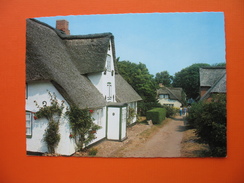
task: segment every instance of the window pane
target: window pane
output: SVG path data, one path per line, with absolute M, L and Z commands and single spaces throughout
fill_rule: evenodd
M 32 129 L 32 114 L 30 112 L 26 112 L 26 135 L 32 135 L 31 132 L 32 132 L 31 127 Z

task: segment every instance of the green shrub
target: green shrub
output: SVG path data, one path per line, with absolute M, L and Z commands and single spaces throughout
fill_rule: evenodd
M 158 124 L 160 123 L 165 119 L 166 115 L 166 109 L 164 108 L 154 108 L 154 109 L 147 111 L 146 116 L 147 120 L 152 120 L 153 124 Z
M 211 153 L 211 156 L 216 157 L 225 157 L 226 155 L 226 99 L 224 95 L 217 95 L 213 98 L 213 102 L 194 104 L 191 108 L 189 112 L 189 114 L 187 118 L 189 124 L 196 129 L 196 133 L 198 137 L 200 137 L 201 140 L 209 145 Z
M 91 148 L 88 153 L 90 156 L 96 156 L 96 155 L 98 151 L 98 149 L 96 148 Z
M 176 114 L 178 111 L 179 110 L 173 107 L 164 105 L 163 108 L 167 109 L 166 110 L 166 117 L 169 118 L 167 117 L 171 117 L 175 115 L 176 115 Z

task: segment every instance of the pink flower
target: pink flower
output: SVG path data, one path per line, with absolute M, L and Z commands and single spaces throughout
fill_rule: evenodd
M 93 110 L 89 110 L 90 114 L 91 113 L 95 112 Z

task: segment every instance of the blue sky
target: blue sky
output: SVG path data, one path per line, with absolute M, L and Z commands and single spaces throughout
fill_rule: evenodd
M 65 19 L 69 21 L 69 28 L 72 35 L 78 35 L 98 33 L 110 32 L 114 35 L 115 39 L 116 56 L 121 58 L 119 60 L 129 60 L 130 62 L 139 63 L 145 63 L 150 73 L 154 75 L 158 72 L 167 70 L 172 75 L 195 63 L 205 63 L 212 64 L 226 62 L 225 57 L 225 48 L 224 13 L 220 12 L 203 12 L 199 13 L 157 13 L 135 14 L 94 15 L 64 16 L 36 18 L 54 27 L 57 19 Z

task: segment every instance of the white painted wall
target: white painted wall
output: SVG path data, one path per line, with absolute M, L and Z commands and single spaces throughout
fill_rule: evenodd
M 122 122 L 121 120 L 121 140 L 125 139 L 126 137 L 126 126 L 127 128 L 126 120 L 127 122 L 126 117 L 127 109 L 128 108 L 124 107 L 122 108 L 122 112 L 121 116 L 122 114 L 121 118 Z
M 162 98 L 163 99 L 158 99 L 158 100 L 161 105 L 168 104 L 173 104 L 174 106 L 172 107 L 180 108 L 181 104 L 182 105 L 178 100 L 174 100 Z
M 59 103 L 61 103 L 62 99 L 64 102 L 65 100 L 62 96 L 50 82 L 35 82 L 31 83 L 28 83 L 27 89 L 27 93 L 28 97 L 26 100 L 26 110 L 29 111 L 36 112 L 39 110 L 35 104 L 34 101 L 38 101 L 37 102 L 41 107 L 43 101 L 47 101 L 47 105 L 50 105 L 50 98 L 48 94 L 47 90 L 51 92 L 51 93 L 55 92 L 55 94 Z M 32 137 L 30 138 L 26 138 L 26 149 L 27 151 L 38 152 L 48 152 L 47 147 L 45 143 L 43 141 L 43 135 L 47 126 L 48 122 L 45 118 L 34 120 L 33 118 L 32 129 Z M 75 144 L 72 139 L 69 138 L 70 133 L 71 131 L 69 127 L 68 119 L 63 116 L 62 116 L 60 120 L 59 133 L 60 131 L 61 137 L 58 147 L 56 148 L 56 152 L 63 155 L 70 155 L 75 152 Z M 64 104 L 65 106 L 63 112 L 65 112 L 67 106 L 69 106 L 66 101 Z
M 88 76 L 89 79 L 93 84 L 100 92 L 102 95 L 103 93 L 104 99 L 106 96 L 106 100 L 109 102 L 115 102 L 115 98 L 116 94 L 115 89 L 115 78 L 114 63 L 114 59 L 116 58 L 113 58 L 111 41 L 110 42 L 110 50 L 108 50 L 107 54 L 111 56 L 111 68 L 110 72 L 108 69 L 106 72 L 106 74 L 104 74 L 105 72 L 100 73 L 96 73 L 90 74 Z M 111 90 L 109 91 L 108 83 L 111 83 Z M 109 97 L 109 93 L 110 93 L 111 99 L 107 98 Z M 105 64 L 105 67 L 107 67 L 107 61 Z

